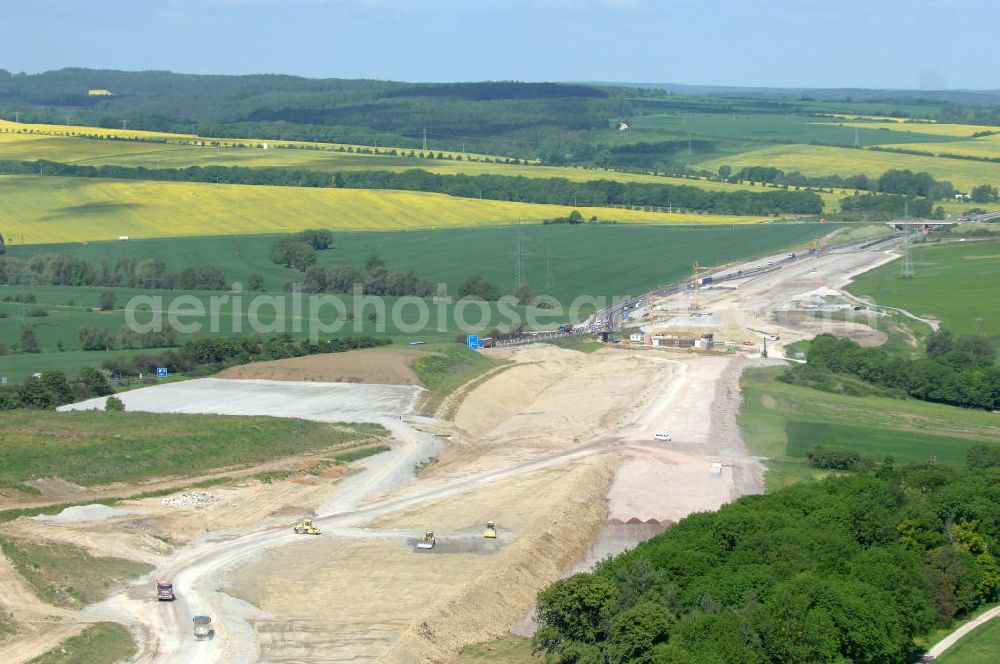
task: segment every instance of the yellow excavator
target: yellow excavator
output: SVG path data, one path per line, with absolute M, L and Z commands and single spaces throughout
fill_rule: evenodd
M 493 521 L 488 521 L 483 534 L 484 538 L 489 539 L 497 539 L 497 532 L 495 524 Z
M 322 530 L 312 525 L 312 519 L 304 519 L 301 523 L 297 524 L 293 527 L 293 531 L 297 534 L 316 535 L 320 535 Z

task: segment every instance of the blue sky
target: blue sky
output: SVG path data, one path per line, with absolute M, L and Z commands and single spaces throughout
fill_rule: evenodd
M 695 84 L 802 87 L 1000 88 L 1000 68 L 995 66 L 995 28 L 1000 22 L 1000 3 L 989 0 L 639 0 L 0 0 L 0 69 L 33 72 L 72 66 L 125 69 L 163 69 L 194 73 L 286 73 L 314 77 L 371 78 L 416 81 L 493 80 L 673 82 Z

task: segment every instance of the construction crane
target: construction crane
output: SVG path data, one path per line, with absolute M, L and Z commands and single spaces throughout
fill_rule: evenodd
M 690 310 L 696 312 L 701 310 L 701 306 L 700 295 L 701 287 L 712 283 L 713 278 L 705 275 L 709 272 L 721 269 L 723 266 L 718 265 L 709 267 L 701 266 L 697 261 L 692 265 L 693 273 L 694 298 Z

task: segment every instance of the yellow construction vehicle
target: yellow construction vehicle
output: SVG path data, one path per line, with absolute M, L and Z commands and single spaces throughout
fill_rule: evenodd
M 417 549 L 433 549 L 436 544 L 436 539 L 435 535 L 433 531 L 426 531 L 421 539 L 417 543 Z
M 487 539 L 497 539 L 497 532 L 495 524 L 493 521 L 487 521 L 483 536 Z
M 304 519 L 301 523 L 297 524 L 293 527 L 293 531 L 297 534 L 317 535 L 321 535 L 321 530 L 312 524 L 312 519 Z

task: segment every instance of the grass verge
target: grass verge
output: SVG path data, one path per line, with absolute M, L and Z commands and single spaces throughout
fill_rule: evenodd
M 493 663 L 516 664 L 540 664 L 545 659 L 532 653 L 531 640 L 507 636 L 491 641 L 466 646 L 452 664 L 480 664 Z
M 348 464 L 359 460 L 365 458 L 389 451 L 391 448 L 385 445 L 379 445 L 361 448 L 335 455 L 333 460 L 338 464 Z
M 558 347 L 585 353 L 591 353 L 601 349 L 605 345 L 592 335 L 573 335 L 566 337 L 559 337 L 554 339 L 546 340 L 543 342 Z M 617 334 L 622 337 L 622 332 Z
M 116 482 L 137 482 L 151 478 L 197 476 L 217 469 L 261 464 L 279 458 L 326 449 L 349 449 L 364 441 L 387 434 L 382 426 L 370 424 L 332 424 L 278 418 L 175 414 L 82 412 L 63 413 L 18 410 L 0 413 L 0 456 L 5 460 L 0 469 L 0 486 L 15 485 L 38 478 L 55 476 L 85 486 L 101 485 Z
M 936 660 L 937 664 L 994 664 L 1000 651 L 1000 618 L 993 618 L 963 637 Z
M 772 490 L 805 479 L 818 478 L 830 473 L 809 467 L 805 456 L 814 445 L 840 450 L 858 452 L 862 457 L 880 461 L 890 454 L 898 463 L 933 459 L 941 463 L 964 464 L 967 450 L 975 444 L 996 444 L 1000 438 L 1000 424 L 994 414 L 908 399 L 897 399 L 881 396 L 848 396 L 780 382 L 776 378 L 784 369 L 780 367 L 747 370 L 742 377 L 743 402 L 739 419 L 742 433 L 752 454 L 768 458 L 765 483 Z
M 429 392 L 422 405 L 423 412 L 433 414 L 447 396 L 466 383 L 495 367 L 502 365 L 500 361 L 489 358 L 482 354 L 457 344 L 436 344 L 422 348 L 435 354 L 415 359 L 410 365 Z
M 114 591 L 124 586 L 126 582 L 153 569 L 152 565 L 116 558 L 93 557 L 79 547 L 63 544 L 10 539 L 0 541 L 0 548 L 19 572 L 42 600 L 52 605 L 72 609 L 76 609 L 102 600 Z
M 117 623 L 101 622 L 89 626 L 79 634 L 68 639 L 52 650 L 31 660 L 28 664 L 112 664 L 130 660 L 136 651 L 136 645 L 127 629 Z

